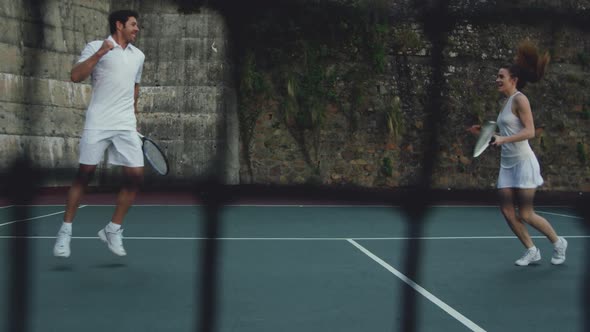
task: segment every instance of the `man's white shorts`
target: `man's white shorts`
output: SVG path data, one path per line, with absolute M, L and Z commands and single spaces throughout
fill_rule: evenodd
M 105 150 L 107 150 L 107 162 L 114 165 L 118 165 L 130 167 L 144 167 L 144 159 L 142 151 L 142 142 L 137 132 L 129 130 L 84 130 L 82 136 L 79 147 L 80 153 L 79 163 L 87 165 L 98 165 L 103 158 Z

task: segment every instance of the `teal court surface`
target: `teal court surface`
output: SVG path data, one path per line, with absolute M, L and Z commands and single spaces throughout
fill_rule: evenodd
M 416 295 L 416 331 L 583 331 L 587 309 L 583 305 L 585 290 L 584 280 L 590 234 L 583 221 L 573 210 L 561 207 L 538 207 L 537 212 L 547 218 L 569 242 L 566 264 L 559 266 L 550 265 L 552 247 L 548 240 L 531 231 L 542 254 L 541 264 L 519 268 L 513 263 L 523 252 L 523 248 L 508 228 L 496 206 L 432 206 L 424 219 L 423 232 L 419 237 L 407 238 L 408 220 L 399 208 L 382 206 L 310 205 L 231 205 L 221 209 L 219 221 L 217 280 L 214 325 L 216 331 L 280 331 L 284 332 L 305 331 L 401 331 L 405 305 L 402 294 L 409 289 Z M 30 331 L 42 332 L 105 331 L 197 331 L 201 309 L 201 255 L 204 242 L 204 207 L 199 205 L 135 205 L 125 220 L 124 242 L 128 253 L 126 257 L 115 257 L 97 237 L 97 232 L 109 219 L 114 207 L 110 205 L 84 205 L 80 207 L 73 230 L 72 255 L 67 260 L 52 257 L 54 238 L 63 217 L 64 205 L 31 205 L 25 220 L 14 219 L 16 206 L 4 205 L 0 208 L 0 326 L 3 332 L 10 320 L 12 255 L 11 245 L 26 240 L 30 249 L 27 323 Z M 407 247 L 410 243 L 419 244 L 418 276 L 413 279 L 408 277 L 405 264 Z M 28 235 L 15 233 L 17 223 L 27 223 Z

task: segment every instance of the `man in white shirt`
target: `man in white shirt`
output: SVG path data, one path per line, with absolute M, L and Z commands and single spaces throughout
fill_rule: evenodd
M 109 22 L 111 34 L 107 39 L 88 43 L 82 53 L 80 58 L 71 71 L 71 81 L 80 82 L 91 76 L 93 91 L 90 103 L 87 110 L 84 129 L 80 143 L 80 151 L 79 170 L 68 193 L 66 210 L 63 223 L 58 233 L 54 249 L 54 256 L 68 258 L 71 252 L 70 247 L 73 221 L 82 196 L 106 149 L 109 163 L 122 166 L 124 170 L 125 180 L 117 199 L 117 204 L 110 223 L 98 232 L 99 238 L 106 243 L 109 249 L 118 256 L 126 256 L 122 240 L 122 222 L 143 180 L 143 156 L 141 148 L 141 140 L 138 136 L 136 118 L 139 89 L 145 55 L 130 43 L 135 41 L 138 30 L 138 13 L 130 10 L 113 11 L 109 16 Z

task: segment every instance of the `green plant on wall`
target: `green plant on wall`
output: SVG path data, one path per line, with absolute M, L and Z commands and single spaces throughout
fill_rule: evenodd
M 379 23 L 373 25 L 368 33 L 369 37 L 368 41 L 369 45 L 369 49 L 371 50 L 370 57 L 374 67 L 375 73 L 384 73 L 387 60 L 386 56 L 389 38 L 389 31 L 390 29 L 388 24 Z
M 481 103 L 475 103 L 473 106 L 472 111 L 477 118 L 478 123 L 482 123 L 484 122 L 486 113 L 485 104 Z
M 320 145 L 320 131 L 326 120 L 327 103 L 335 101 L 334 83 L 335 75 L 328 70 L 325 64 L 325 59 L 328 55 L 322 45 L 316 45 L 303 41 L 299 42 L 303 55 L 293 65 L 282 67 L 283 85 L 282 107 L 287 126 L 307 157 L 309 164 L 315 164 L 311 158 L 312 154 L 308 149 L 310 143 L 315 153 L 314 158 L 317 162 Z
M 284 97 L 282 107 L 287 124 L 295 123 L 298 115 L 299 109 L 297 94 L 299 90 L 298 80 L 294 72 L 291 72 L 285 69 L 284 74 L 284 83 L 286 94 Z
M 245 156 L 249 160 L 250 146 L 258 117 L 265 108 L 278 103 L 280 114 L 287 128 L 297 143 L 306 161 L 314 170 L 317 166 L 321 144 L 321 131 L 327 119 L 328 104 L 335 104 L 348 115 L 355 114 L 348 118 L 356 120 L 367 99 L 366 95 L 378 78 L 376 74 L 384 73 L 387 66 L 387 56 L 391 38 L 391 29 L 386 9 L 391 5 L 387 0 L 375 0 L 343 6 L 330 2 L 310 5 L 280 6 L 254 11 L 252 16 L 239 16 L 240 28 L 233 27 L 237 42 L 236 46 L 240 127 Z M 356 82 L 362 82 L 359 91 L 365 91 L 352 96 L 345 92 Z M 346 80 L 346 74 L 351 71 L 362 73 L 356 80 Z M 322 20 L 322 30 L 317 27 L 318 19 Z M 325 12 L 333 13 L 327 18 Z
M 473 111 L 476 115 L 479 123 L 489 120 L 495 120 L 497 116 L 498 108 L 499 110 L 498 101 L 498 95 L 496 91 L 492 89 L 487 89 L 484 91 L 480 91 L 472 95 L 473 105 Z
M 402 136 L 403 132 L 403 121 L 401 105 L 401 101 L 399 96 L 394 96 L 391 101 L 385 112 L 387 129 L 389 134 L 395 139 L 397 139 Z
M 256 64 L 255 55 L 252 51 L 248 51 L 245 56 L 241 67 L 240 84 L 240 92 L 245 96 L 252 96 L 264 91 L 265 91 L 265 82 L 263 78 L 262 72 L 258 69 Z
M 360 110 L 364 107 L 366 103 L 368 98 L 367 94 L 367 90 L 364 85 L 362 80 L 348 76 L 347 80 L 354 83 L 348 96 L 348 99 L 350 106 L 344 110 L 347 118 L 348 118 L 349 128 L 351 132 L 355 132 L 358 128 L 359 124 L 359 115 Z
M 581 117 L 581 118 L 585 120 L 589 120 L 590 118 L 590 106 L 586 105 L 584 105 L 582 110 Z
M 578 160 L 582 163 L 586 163 L 587 159 L 588 159 L 586 150 L 585 146 L 582 142 L 578 142 L 577 145 L 577 152 Z
M 329 95 L 333 95 L 330 90 L 333 84 L 333 78 L 327 75 L 326 68 L 322 62 L 324 58 L 321 51 L 321 47 L 317 45 L 312 45 L 304 48 L 305 52 L 305 56 L 303 60 L 303 71 L 300 77 L 299 88 L 297 97 L 301 103 L 300 116 L 303 120 L 302 127 L 314 131 L 319 130 L 324 122 L 325 118 L 326 106 L 329 101 Z
M 271 95 L 270 86 L 270 82 L 265 77 L 263 72 L 257 68 L 255 57 L 253 52 L 248 52 L 244 58 L 244 60 L 240 68 L 241 72 L 239 86 L 240 107 L 239 110 L 240 121 L 243 127 L 245 133 L 248 133 L 248 138 L 250 137 L 257 118 L 261 110 L 258 103 L 263 99 Z
M 577 54 L 577 58 L 578 62 L 582 67 L 584 69 L 588 68 L 590 65 L 590 54 L 584 52 L 580 52 Z
M 349 20 L 351 25 L 355 26 L 353 37 L 356 46 L 366 58 L 366 61 L 371 64 L 371 71 L 378 74 L 384 73 L 387 63 L 387 51 L 391 43 L 391 25 L 389 22 L 387 13 L 390 7 L 390 2 L 386 0 L 373 0 L 369 1 L 362 1 L 358 3 L 357 15 Z
M 540 147 L 543 152 L 547 152 L 548 151 L 547 142 L 547 138 L 545 136 L 541 136 L 540 139 Z
M 250 151 L 249 146 L 253 136 L 257 120 L 262 110 L 264 102 L 272 95 L 272 89 L 271 84 L 262 71 L 257 68 L 254 52 L 248 51 L 245 56 L 242 63 L 239 66 L 240 73 L 239 90 L 239 102 L 238 113 L 240 129 L 240 133 L 244 147 L 243 152 L 248 165 L 250 165 Z
M 415 31 L 411 29 L 406 27 L 398 30 L 394 32 L 393 37 L 393 46 L 398 52 L 405 53 L 422 48 L 423 44 L 419 36 Z
M 393 164 L 391 158 L 387 157 L 386 157 L 382 159 L 381 172 L 384 176 L 389 177 L 391 177 L 393 174 Z
M 474 121 L 477 123 L 482 123 L 487 120 L 492 120 L 497 116 L 498 102 L 498 94 L 494 89 L 489 89 L 487 83 L 477 80 L 472 80 L 466 79 L 462 76 L 456 75 L 449 78 L 448 85 L 451 92 L 449 96 L 449 108 L 462 113 L 469 117 L 469 121 Z

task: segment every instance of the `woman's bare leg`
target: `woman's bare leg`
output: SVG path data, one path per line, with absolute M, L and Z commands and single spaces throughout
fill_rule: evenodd
M 516 191 L 519 209 L 519 214 L 523 221 L 529 224 L 540 232 L 548 238 L 552 243 L 556 243 L 559 239 L 555 231 L 551 225 L 546 219 L 539 215 L 534 212 L 533 202 L 536 189 L 518 189 Z
M 513 233 L 514 233 L 525 247 L 526 248 L 532 248 L 534 244 L 524 222 L 520 218 L 517 213 L 515 207 L 515 189 L 511 188 L 502 188 L 499 190 L 500 200 L 500 209 Z

